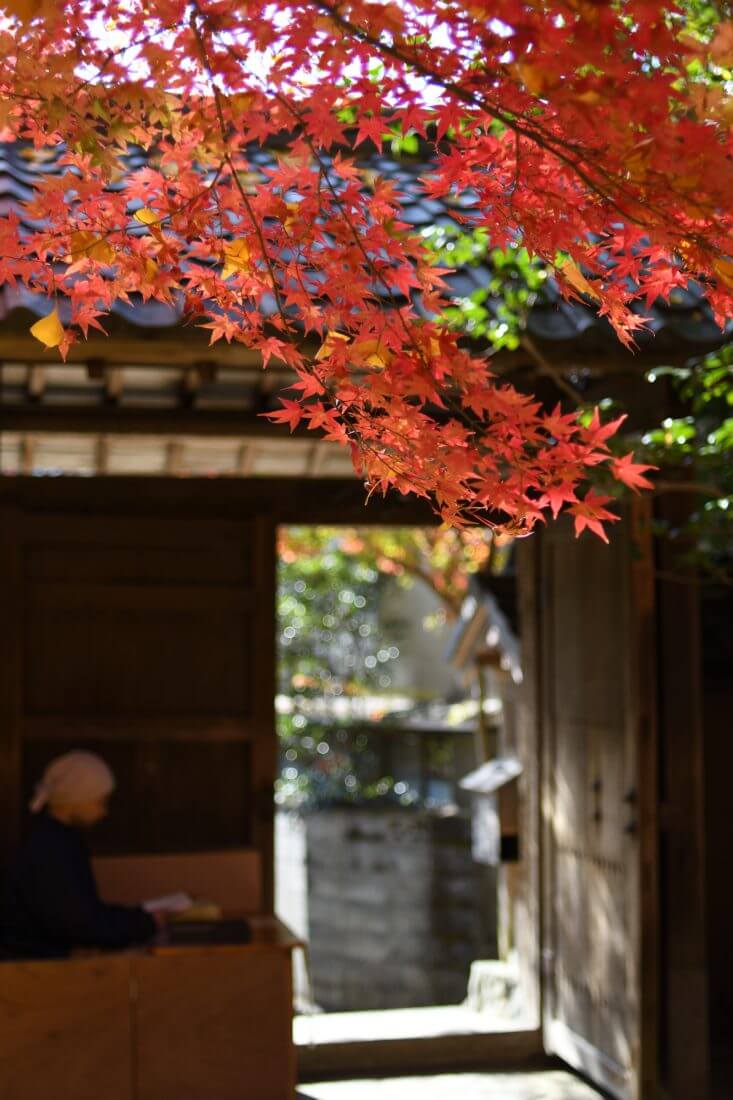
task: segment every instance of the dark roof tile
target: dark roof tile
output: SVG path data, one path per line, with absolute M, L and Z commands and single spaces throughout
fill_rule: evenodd
M 691 283 L 685 288 L 674 289 L 670 302 L 658 302 L 648 309 L 643 302 L 635 304 L 635 311 L 648 319 L 648 331 L 636 334 L 639 346 L 648 346 L 656 338 L 657 345 L 673 348 L 683 341 L 690 354 L 720 345 L 724 337 L 715 323 L 700 284 Z M 451 209 L 466 209 L 476 205 L 477 196 L 469 191 L 451 195 L 442 200 L 426 197 L 421 181 L 430 173 L 429 161 L 393 159 L 374 152 L 361 158 L 361 165 L 397 182 L 402 203 L 401 220 L 414 227 L 456 226 Z M 527 328 L 538 340 L 599 346 L 617 341 L 609 324 L 586 303 L 564 301 L 553 279 L 548 280 L 530 314 Z M 0 142 L 0 214 L 9 212 L 19 202 L 30 198 L 36 182 L 46 174 L 61 171 L 59 160 L 63 148 L 36 151 L 27 143 Z M 126 322 L 142 329 L 169 328 L 181 322 L 181 310 L 152 300 L 145 303 L 133 299 L 133 304 L 117 303 L 112 311 Z M 17 310 L 40 316 L 50 308 L 47 300 L 24 289 L 0 287 L 0 319 L 6 319 Z M 445 279 L 453 297 L 464 297 L 488 285 L 493 273 L 487 263 L 464 266 Z M 249 155 L 255 173 L 276 165 L 276 153 L 268 149 L 253 148 Z M 132 149 L 126 159 L 131 172 L 149 163 L 143 150 Z M 418 294 L 414 305 L 421 316 L 427 316 Z M 275 310 L 274 300 L 263 303 L 264 312 L 272 314 Z M 733 336 L 733 320 L 726 331 L 726 338 Z M 61 303 L 62 318 L 68 311 L 68 305 Z M 384 287 L 375 288 L 385 298 Z

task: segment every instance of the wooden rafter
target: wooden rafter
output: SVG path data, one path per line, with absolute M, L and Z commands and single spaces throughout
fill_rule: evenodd
M 34 402 L 39 401 L 42 397 L 47 384 L 47 373 L 46 366 L 35 364 L 28 366 L 27 371 L 26 391 L 29 399 Z

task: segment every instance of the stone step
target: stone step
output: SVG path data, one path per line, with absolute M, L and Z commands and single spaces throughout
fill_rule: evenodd
M 297 1100 L 373 1100 L 378 1096 L 380 1100 L 455 1100 L 459 1097 L 463 1100 L 602 1100 L 601 1095 L 570 1072 L 552 1071 L 479 1074 L 451 1074 L 390 1079 L 333 1081 L 300 1086 Z
M 518 968 L 514 960 L 487 959 L 473 961 L 470 968 L 467 996 L 465 1002 L 466 1007 L 476 1013 L 489 1012 L 493 1015 L 512 1019 L 521 1015 L 521 1011 Z

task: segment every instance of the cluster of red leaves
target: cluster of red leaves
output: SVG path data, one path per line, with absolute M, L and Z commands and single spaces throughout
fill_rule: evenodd
M 135 294 L 184 304 L 186 314 L 211 329 L 211 340 L 239 341 L 290 366 L 299 379 L 275 419 L 316 429 L 351 447 L 356 467 L 373 488 L 428 495 L 448 523 L 484 522 L 520 535 L 563 507 L 575 514 L 577 528 L 603 533 L 606 499 L 582 490 L 590 469 L 602 463 L 631 487 L 644 486 L 643 469 L 627 458 L 613 462 L 606 442 L 618 426 L 544 411 L 537 402 L 493 378 L 484 359 L 469 354 L 433 320 L 442 311 L 441 278 L 420 235 L 402 220 L 396 185 L 359 168 L 358 147 L 395 127 L 413 132 L 434 148 L 423 191 L 455 207 L 455 219 L 485 230 L 492 247 L 520 243 L 554 267 L 566 295 L 590 297 L 627 343 L 641 322 L 629 305 L 638 298 L 651 302 L 694 277 L 702 281 L 719 321 L 729 314 L 733 292 L 733 167 L 727 102 L 687 76 L 691 50 L 707 63 L 725 48 L 724 35 L 708 47 L 685 40 L 674 4 L 639 0 L 613 4 L 591 0 L 498 0 L 379 2 L 367 0 L 133 0 L 0 0 L 0 123 L 6 136 L 64 149 L 62 174 L 49 175 L 25 209 L 0 218 L 0 284 L 20 280 L 35 291 L 70 302 L 71 324 L 63 329 L 55 312 L 35 329 L 40 339 L 64 352 L 73 340 L 97 327 L 114 302 Z M 251 154 L 266 145 L 278 153 L 275 169 L 259 169 Z M 124 158 L 132 145 L 147 152 L 147 165 L 133 172 Z

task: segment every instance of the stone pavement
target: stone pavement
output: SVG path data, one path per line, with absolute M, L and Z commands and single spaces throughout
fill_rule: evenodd
M 298 1100 L 375 1100 L 451 1100 L 602 1100 L 602 1095 L 571 1074 L 563 1071 L 541 1071 L 525 1073 L 477 1073 L 443 1074 L 427 1077 L 412 1077 L 333 1082 L 299 1085 Z

